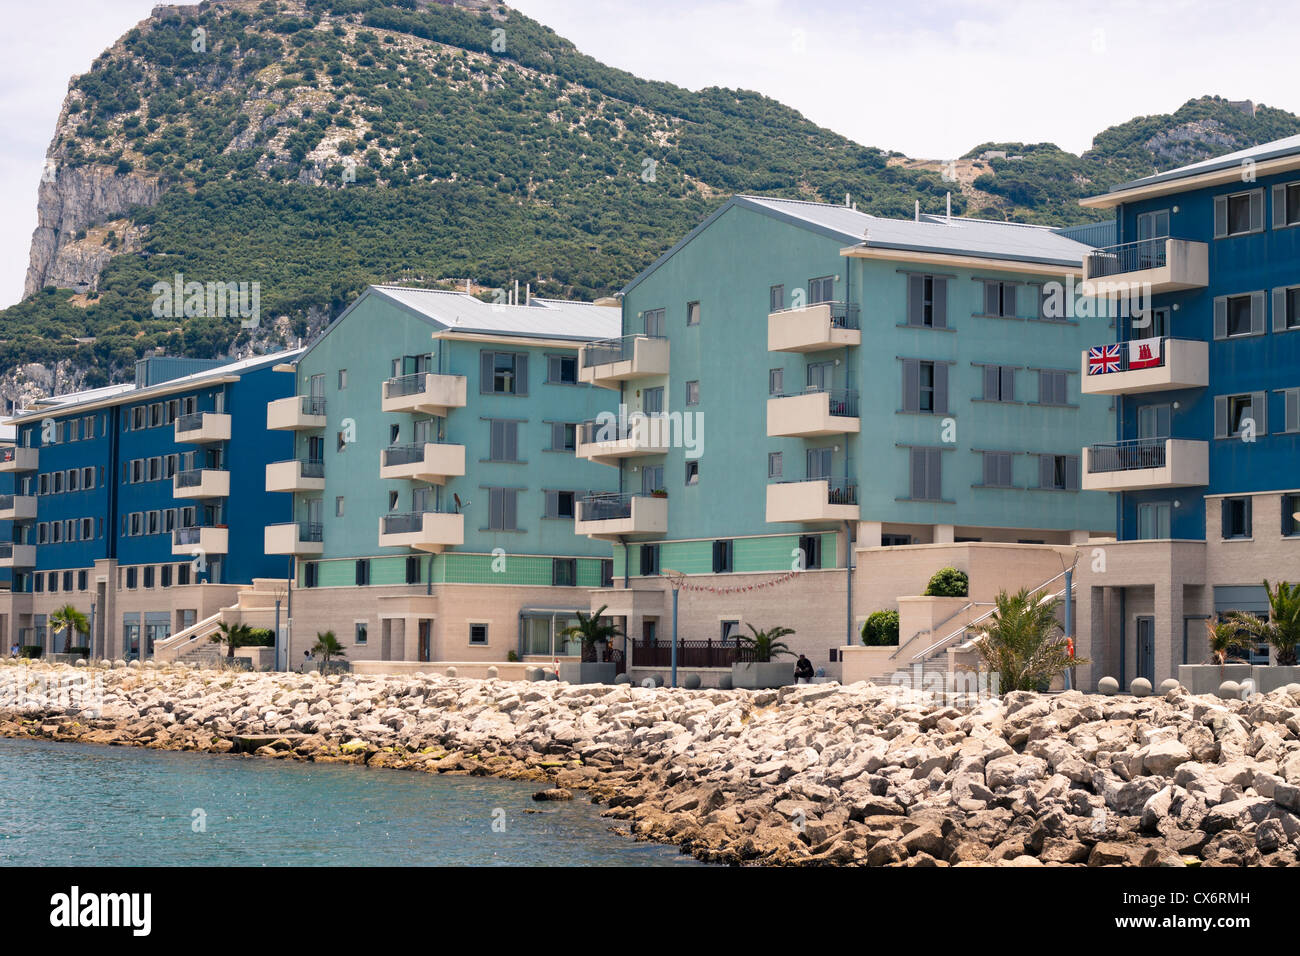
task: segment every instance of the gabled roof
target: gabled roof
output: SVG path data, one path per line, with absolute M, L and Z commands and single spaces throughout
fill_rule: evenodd
M 369 287 L 367 291 L 381 295 L 413 311 L 437 325 L 450 331 L 544 338 L 562 338 L 583 341 L 618 336 L 621 328 L 621 310 L 588 302 L 534 298 L 527 304 L 513 305 L 485 302 L 466 292 L 378 285 Z
M 734 205 L 750 209 L 850 245 L 872 249 L 889 249 L 939 256 L 962 256 L 995 260 L 1078 267 L 1091 247 L 1055 232 L 1052 227 L 954 216 L 923 214 L 919 218 L 897 219 L 874 216 L 847 206 L 798 200 L 735 195 L 623 288 L 625 295 Z
M 1111 206 L 1147 195 L 1156 195 L 1180 191 L 1180 188 L 1194 188 L 1194 184 L 1182 182 L 1186 180 L 1221 178 L 1228 173 L 1226 181 L 1238 175 L 1239 168 L 1248 163 L 1260 164 L 1272 162 L 1288 165 L 1285 161 L 1289 158 L 1296 160 L 1294 165 L 1300 165 L 1300 134 L 1251 147 L 1125 183 L 1111 188 L 1107 193 L 1081 200 L 1081 204 L 1087 206 Z

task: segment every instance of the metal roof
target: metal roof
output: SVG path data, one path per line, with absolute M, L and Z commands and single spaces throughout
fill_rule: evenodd
M 1195 163 L 1112 187 L 1107 193 L 1122 192 L 1232 168 L 1247 161 L 1260 162 L 1283 157 L 1300 154 L 1300 134 L 1266 143 Z
M 534 298 L 527 305 L 508 305 L 485 302 L 465 292 L 376 285 L 368 289 L 410 309 L 449 331 L 585 341 L 619 336 L 621 330 L 621 309 L 587 302 Z

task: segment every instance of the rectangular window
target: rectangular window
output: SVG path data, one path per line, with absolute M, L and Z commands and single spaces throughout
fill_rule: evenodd
M 783 383 L 784 369 L 769 369 L 769 396 L 780 396 L 784 394 Z
M 687 381 L 685 384 L 685 404 L 689 406 L 699 405 L 700 388 L 700 384 L 698 380 L 693 381 Z
M 642 410 L 645 415 L 656 415 L 663 412 L 664 387 L 659 387 L 643 389 L 643 397 Z
M 336 517 L 344 517 L 345 511 L 345 500 L 344 496 L 336 496 Z
M 135 589 L 137 585 L 137 569 L 134 567 L 128 567 L 126 570 L 126 589 Z
M 1264 193 L 1263 189 L 1256 189 L 1227 196 L 1216 197 L 1214 201 L 1214 218 L 1215 238 L 1222 238 L 1261 231 L 1263 227 Z
M 1012 472 L 1013 454 L 1008 452 L 993 452 L 985 451 L 983 455 L 983 485 L 987 487 L 1006 488 L 1013 488 Z
M 699 459 L 685 461 L 685 484 L 689 486 L 698 484 L 700 475 L 700 464 Z
M 947 328 L 947 314 L 946 301 L 947 279 L 931 275 L 912 274 L 907 276 L 908 284 L 907 325 L 920 328 Z
M 553 490 L 545 492 L 545 517 L 554 519 L 563 518 L 573 519 L 576 493 L 572 491 Z
M 1248 428 L 1256 435 L 1267 434 L 1267 392 L 1256 392 L 1225 396 L 1216 396 L 1215 401 L 1215 438 L 1238 438 Z
M 469 644 L 474 645 L 488 645 L 488 625 L 484 623 L 471 623 L 469 626 Z
M 807 569 L 818 569 L 822 567 L 822 537 L 818 535 L 804 535 L 799 537 L 798 546 L 802 559 L 802 568 Z
M 1064 371 L 1040 369 L 1038 373 L 1039 393 L 1039 404 L 1059 406 L 1065 406 L 1068 402 L 1068 373 Z
M 367 644 L 368 640 L 368 622 L 362 621 L 354 622 L 354 643 L 358 646 L 363 646 Z
M 498 352 L 484 350 L 481 354 L 481 393 L 493 394 L 527 395 L 528 391 L 527 373 L 528 365 L 528 353 Z
M 1079 490 L 1079 477 L 1080 461 L 1079 456 L 1042 454 L 1038 456 L 1039 462 L 1039 489 L 1074 491 Z
M 1005 402 L 1015 402 L 1015 367 L 988 365 L 983 367 L 983 397 L 984 401 Z
M 404 579 L 406 584 L 419 584 L 421 580 L 421 558 L 417 556 L 407 556 L 405 563 L 405 574 Z
M 160 584 L 161 588 L 170 588 L 172 580 L 172 568 L 171 564 L 161 565 L 159 570 Z
M 370 580 L 370 563 L 368 559 L 361 559 L 355 561 L 355 584 L 358 586 L 365 586 L 369 584 Z
M 806 480 L 813 480 L 830 479 L 832 471 L 832 461 L 833 449 L 828 447 L 821 448 L 806 449 Z
M 547 382 L 559 384 L 577 384 L 578 380 L 577 367 L 577 360 L 575 356 L 551 355 L 547 357 Z
M 94 466 L 87 466 L 82 469 L 82 478 L 81 483 L 84 490 L 92 490 L 95 486 L 96 475 Z
M 577 586 L 577 560 L 572 558 L 554 558 L 552 564 L 552 570 L 553 586 L 566 587 Z
M 769 294 L 769 312 L 772 313 L 783 311 L 785 307 L 784 284 L 770 285 Z
M 1249 496 L 1224 498 L 1221 505 L 1222 539 L 1233 539 L 1250 538 L 1252 534 L 1252 500 Z
M 937 501 L 942 500 L 941 486 L 942 482 L 941 450 L 936 448 L 912 447 L 910 451 L 910 498 L 916 500 Z
M 1011 318 L 1016 316 L 1017 287 L 1016 283 L 991 280 L 984 280 L 984 312 L 986 316 Z
M 834 276 L 824 276 L 810 279 L 808 284 L 809 296 L 809 304 L 813 305 L 834 300 Z
M 176 566 L 176 581 L 177 585 L 182 586 L 189 585 L 191 580 L 190 572 L 192 566 L 188 563 L 183 563 Z
M 1297 513 L 1300 513 L 1300 494 L 1283 494 L 1281 498 L 1281 532 L 1283 536 L 1295 536 L 1300 535 L 1300 521 L 1297 517 Z
M 1300 388 L 1279 389 L 1283 396 L 1284 411 L 1283 426 L 1283 431 L 1289 433 L 1300 431 Z
M 93 518 L 81 518 L 81 530 L 80 534 L 81 540 L 91 540 L 94 536 Z
M 1138 538 L 1144 540 L 1162 540 L 1170 538 L 1171 505 L 1167 502 L 1139 503 L 1137 514 L 1138 520 Z
M 713 559 L 712 563 L 713 573 L 729 573 L 734 570 L 733 561 L 733 540 L 718 540 L 713 542 Z
M 663 337 L 665 333 L 665 309 L 658 309 L 648 310 L 643 313 L 644 331 L 646 335 L 658 337 Z
M 88 578 L 87 571 L 83 570 L 77 571 L 77 589 L 83 592 L 87 590 L 88 584 Z
M 306 588 L 313 588 L 318 586 L 318 566 L 317 562 L 306 562 L 304 565 L 303 581 Z M 185 565 L 178 568 L 178 572 L 181 568 L 189 568 Z M 178 583 L 184 583 L 178 579 Z
M 929 414 L 948 414 L 948 367 L 946 363 L 907 358 L 902 360 L 903 393 L 902 411 Z
M 768 454 L 768 479 L 778 479 L 782 477 L 783 465 L 783 453 L 779 452 L 773 452 Z
M 348 384 L 348 371 L 345 367 L 338 370 L 338 390 L 342 391 L 346 389 Z
M 518 489 L 506 488 L 489 488 L 489 505 L 488 530 L 505 531 L 518 531 L 517 518 L 517 507 Z
M 513 462 L 518 460 L 518 422 L 509 420 L 495 420 L 490 420 L 490 441 L 489 460 Z
M 577 427 L 575 423 L 554 422 L 550 423 L 551 433 L 550 451 L 576 451 L 576 431 Z
M 1273 186 L 1273 228 L 1279 228 L 1300 224 L 1300 182 Z
M 639 572 L 641 576 L 654 576 L 660 574 L 660 546 L 656 544 L 644 544 L 640 546 L 639 561 Z
M 143 573 L 143 588 L 153 588 L 154 586 L 155 570 L 153 565 L 144 566 Z
M 697 300 L 693 302 L 688 302 L 686 306 L 686 322 L 687 326 L 697 326 L 700 322 L 700 304 Z

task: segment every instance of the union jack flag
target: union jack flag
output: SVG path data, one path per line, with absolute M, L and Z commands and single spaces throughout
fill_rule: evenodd
M 1089 348 L 1088 357 L 1088 375 L 1096 375 L 1119 371 L 1121 363 L 1121 343 Z

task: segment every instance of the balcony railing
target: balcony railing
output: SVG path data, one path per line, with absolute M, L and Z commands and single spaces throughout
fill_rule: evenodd
M 1142 438 L 1115 442 L 1094 444 L 1089 447 L 1089 471 L 1093 473 L 1104 473 L 1143 469 L 1163 468 L 1166 464 L 1167 438 Z
M 322 396 L 313 396 L 309 395 L 301 397 L 301 411 L 303 415 L 310 416 L 324 416 L 326 413 L 326 399 Z
M 848 479 L 836 479 L 825 476 L 811 476 L 804 479 L 793 479 L 773 481 L 769 484 L 779 485 L 802 484 L 812 482 L 824 481 L 828 483 L 827 503 L 834 505 L 858 505 L 856 481 Z
M 626 494 L 595 494 L 584 497 L 578 501 L 578 520 L 583 522 L 626 519 L 631 519 L 633 500 L 639 498 L 666 497 L 666 495 L 654 495 L 642 493 L 628 493 Z
M 195 431 L 201 429 L 203 425 L 204 412 L 198 412 L 179 416 L 176 420 L 176 432 L 186 432 Z
M 715 667 L 720 668 L 729 667 L 734 663 L 749 662 L 755 660 L 755 653 L 752 649 L 738 645 L 736 641 L 707 640 L 679 640 L 677 647 L 677 666 L 682 667 Z M 636 667 L 669 667 L 672 661 L 672 640 L 641 641 L 632 644 L 632 664 Z
M 0 542 L 0 559 L 9 559 L 13 557 L 15 544 L 12 542 Z
M 1159 356 L 1144 357 L 1140 355 L 1134 356 L 1134 347 L 1139 345 L 1143 340 L 1138 340 L 1119 343 L 1118 356 L 1113 358 L 1113 353 L 1107 354 L 1105 350 L 1113 346 L 1101 346 L 1094 350 L 1089 350 L 1089 375 L 1101 375 L 1132 370 L 1132 363 L 1136 361 L 1138 369 L 1164 367 L 1168 361 L 1169 343 L 1176 340 L 1163 336 L 1160 340 Z M 1102 353 L 1094 359 L 1094 351 Z
M 583 352 L 583 367 L 589 368 L 633 359 L 636 339 L 661 339 L 665 337 L 643 333 L 636 333 L 617 338 L 593 341 L 587 344 Z
M 298 540 L 304 542 L 323 542 L 323 523 L 317 522 L 297 522 L 298 534 Z
M 860 329 L 860 310 L 858 304 L 835 301 L 829 302 L 812 303 L 796 308 L 783 309 L 769 314 L 778 315 L 793 312 L 798 312 L 819 306 L 829 306 L 830 310 L 831 325 L 833 328 Z
M 1167 246 L 1169 237 L 1157 237 L 1101 248 L 1089 253 L 1087 273 L 1090 278 L 1098 278 L 1166 267 L 1167 263 Z
M 777 398 L 790 398 L 813 394 L 829 394 L 829 414 L 833 416 L 859 418 L 859 396 L 857 390 L 853 389 L 833 388 L 825 388 L 812 386 L 800 392 L 784 393 L 772 397 Z
M 383 534 L 389 535 L 419 533 L 423 531 L 424 518 L 426 514 L 446 514 L 451 513 L 438 508 L 427 508 L 423 511 L 387 514 L 382 517 Z
M 175 488 L 201 487 L 205 473 L 222 470 L 209 468 L 210 469 L 195 469 L 177 472 L 175 476 Z
M 174 530 L 174 534 L 173 541 L 175 546 L 196 545 L 201 543 L 204 526 L 188 526 L 186 527 L 179 527 Z
M 386 381 L 384 387 L 384 396 L 390 398 L 406 396 L 420 393 L 425 391 L 429 372 L 418 372 L 391 378 Z
M 383 450 L 383 466 L 388 467 L 424 462 L 426 446 L 432 444 L 446 444 L 431 440 L 423 442 L 406 443 L 391 445 Z

